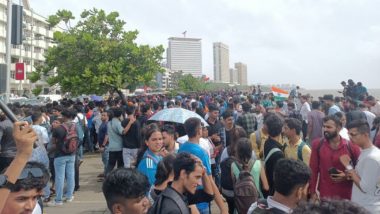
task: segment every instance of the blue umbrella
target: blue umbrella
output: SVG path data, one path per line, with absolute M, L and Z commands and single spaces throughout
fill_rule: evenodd
M 154 114 L 149 120 L 162 121 L 173 122 L 177 123 L 184 124 L 187 119 L 193 117 L 199 118 L 204 125 L 204 126 L 208 126 L 207 122 L 199 115 L 196 113 L 183 108 L 169 108 L 162 110 Z

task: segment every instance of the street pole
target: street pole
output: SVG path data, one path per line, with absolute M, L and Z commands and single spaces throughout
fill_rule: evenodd
M 7 63 L 6 70 L 6 83 L 5 102 L 7 103 L 9 102 L 10 92 L 10 80 L 11 54 L 11 41 L 12 21 L 12 0 L 8 0 L 7 3 L 7 27 L 6 46 L 6 65 Z

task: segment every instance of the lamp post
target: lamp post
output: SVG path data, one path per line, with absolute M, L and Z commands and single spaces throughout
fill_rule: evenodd
M 11 39 L 12 21 L 11 23 L 12 15 L 12 0 L 8 0 L 7 3 L 7 13 L 8 11 L 7 18 L 7 27 L 6 46 L 6 62 L 7 66 L 6 67 L 6 85 L 5 98 L 5 102 L 8 103 L 9 102 L 10 92 L 10 76 L 11 56 Z

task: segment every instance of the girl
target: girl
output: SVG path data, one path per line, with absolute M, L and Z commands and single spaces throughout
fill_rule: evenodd
M 155 176 L 157 169 L 158 164 L 162 158 L 160 152 L 163 148 L 163 140 L 161 131 L 156 124 L 148 124 L 143 132 L 143 139 L 144 139 L 137 157 L 137 169 L 143 174 L 147 176 L 151 186 L 154 184 L 156 179 Z

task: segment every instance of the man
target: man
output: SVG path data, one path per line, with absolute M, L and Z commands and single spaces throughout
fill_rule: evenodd
M 223 118 L 225 129 L 225 134 L 226 138 L 225 140 L 226 144 L 225 147 L 229 147 L 227 146 L 231 145 L 233 139 L 232 138 L 232 137 L 235 127 L 233 116 L 233 111 L 228 109 L 223 114 Z
M 285 136 L 289 139 L 288 143 L 287 143 L 284 151 L 286 159 L 287 158 L 289 158 L 302 161 L 307 165 L 309 165 L 311 150 L 309 146 L 302 140 L 300 136 L 302 127 L 301 121 L 300 120 L 294 118 L 290 118 L 285 120 L 284 131 Z
M 162 192 L 151 209 L 148 212 L 152 214 L 190 214 L 192 210 L 190 212 L 189 206 L 197 201 L 212 200 L 213 196 L 212 185 L 200 159 L 188 153 L 179 153 L 173 163 L 174 179 L 172 183 Z M 197 189 L 200 179 L 204 186 L 204 190 Z
M 293 210 L 292 214 L 303 214 L 307 213 L 318 214 L 335 214 L 339 213 L 350 214 L 370 214 L 367 210 L 358 204 L 352 202 L 348 200 L 336 200 L 332 199 L 332 200 L 328 199 L 320 203 L 315 203 L 311 202 L 305 203 L 300 204 L 297 208 Z
M 323 96 L 323 100 L 325 104 L 325 105 L 327 108 L 328 109 L 326 113 L 329 115 L 333 115 L 337 112 L 340 112 L 341 111 L 339 107 L 336 105 L 335 104 L 333 95 L 329 94 L 330 95 L 325 95 Z
M 269 193 L 271 196 L 274 192 L 274 186 L 273 173 L 278 160 L 285 157 L 283 150 L 283 145 L 280 143 L 281 133 L 283 129 L 283 121 L 281 117 L 276 114 L 272 114 L 266 119 L 265 124 L 267 128 L 269 136 L 265 143 L 263 152 L 264 156 L 264 160 L 265 170 L 268 180 L 269 188 L 270 186 Z
M 346 124 L 348 124 L 352 121 L 355 120 L 366 119 L 366 114 L 359 109 L 358 108 L 358 102 L 354 100 L 349 100 L 348 103 L 349 103 L 348 108 L 349 111 L 346 114 Z
M 308 187 L 308 184 L 311 174 L 310 170 L 307 165 L 300 161 L 289 159 L 283 159 L 278 161 L 274 171 L 274 187 L 275 191 L 273 196 L 269 196 L 266 200 L 260 200 L 252 205 L 249 210 L 247 214 L 263 213 L 286 214 L 291 213 L 294 208 L 296 208 L 299 202 L 306 199 Z
M 308 133 L 306 139 L 307 141 L 308 139 L 310 143 L 311 142 L 316 139 L 320 139 L 322 137 L 322 133 L 323 119 L 325 116 L 325 114 L 321 111 L 320 106 L 320 102 L 318 101 L 313 101 L 312 104 L 312 109 L 308 114 Z
M 348 154 L 355 163 L 357 161 L 360 153 L 360 149 L 359 147 L 344 139 L 339 135 L 342 125 L 340 119 L 334 115 L 326 116 L 323 120 L 323 129 L 324 139 L 315 139 L 312 143 L 312 151 L 310 161 L 310 167 L 312 171 L 312 175 L 310 183 L 310 191 L 312 200 L 316 201 L 318 198 L 316 191 L 317 189 L 319 191 L 321 199 L 328 198 L 337 198 L 350 200 L 351 197 L 352 181 L 348 180 L 344 172 L 345 168 L 339 160 L 340 156 Z
M 25 166 L 20 175 L 15 183 L 6 187 L 11 191 L 8 197 L 4 207 L 2 213 L 16 214 L 27 213 L 32 213 L 35 208 L 37 204 L 37 200 L 41 197 L 42 193 L 42 189 L 46 186 L 49 180 L 49 174 L 46 168 L 43 164 L 36 162 L 28 162 Z
M 140 148 L 141 136 L 141 129 L 140 124 L 138 120 L 136 120 L 135 113 L 135 107 L 133 106 L 127 106 L 126 109 L 127 119 L 123 120 L 121 124 L 124 129 L 123 142 L 123 155 L 124 167 L 127 168 L 131 168 L 136 161 L 138 149 Z
M 150 186 L 147 177 L 142 174 L 134 169 L 118 168 L 110 173 L 106 178 L 103 184 L 102 189 L 108 208 L 112 214 L 143 214 L 147 213 L 150 204 L 146 194 L 149 190 Z
M 300 100 L 302 105 L 300 109 L 300 113 L 302 117 L 302 135 L 304 142 L 305 140 L 307 135 L 308 121 L 308 113 L 311 111 L 310 106 L 308 102 L 308 96 L 304 95 L 302 95 Z
M 15 142 L 14 141 L 12 134 L 13 129 L 13 125 L 9 118 L 5 117 L 7 116 L 1 112 L 0 113 L 0 171 L 4 170 L 5 168 L 9 166 L 15 156 L 17 151 Z M 17 114 L 18 111 L 13 110 L 13 112 Z
M 367 98 L 367 102 L 369 107 L 369 111 L 373 113 L 377 116 L 380 116 L 380 101 L 378 101 L 372 96 L 368 96 Z
M 361 205 L 372 213 L 380 213 L 380 186 L 379 182 L 380 178 L 380 150 L 372 144 L 370 137 L 370 131 L 369 126 L 366 120 L 355 120 L 348 124 L 349 135 L 352 142 L 360 147 L 362 151 L 359 157 L 359 161 L 355 167 L 351 164 L 351 159 L 347 154 L 340 157 L 341 162 L 345 167 L 347 173 L 350 180 L 354 182 L 352 189 L 352 195 L 351 200 L 356 203 Z
M 98 177 L 99 177 L 98 181 L 101 182 L 105 176 L 106 170 L 106 168 L 108 164 L 109 155 L 108 150 L 108 137 L 107 130 L 109 118 L 109 112 L 105 111 L 104 110 L 101 114 L 101 120 L 102 122 L 98 130 L 98 134 L 97 141 L 98 139 L 99 150 L 102 154 L 102 162 L 104 166 L 104 168 L 103 173 L 99 174 Z
M 199 142 L 202 135 L 202 131 L 201 120 L 193 117 L 186 120 L 184 124 L 185 130 L 188 136 L 189 140 L 182 145 L 179 150 L 179 153 L 183 152 L 187 152 L 194 155 L 199 158 L 202 162 L 206 169 L 206 172 L 209 177 L 212 184 L 214 195 L 215 193 L 215 200 L 222 214 L 223 213 L 227 213 L 227 210 L 221 196 L 219 191 L 213 180 L 211 173 L 211 167 L 210 158 L 205 150 L 200 147 Z M 200 213 L 209 213 L 210 208 L 208 203 L 201 203 L 197 205 Z
M 239 116 L 236 122 L 236 124 L 244 128 L 248 135 L 249 135 L 255 131 L 257 127 L 257 123 L 255 115 L 252 113 L 251 112 L 252 105 L 248 102 L 244 102 L 242 105 L 243 112 L 242 115 Z
M 64 184 L 66 180 L 65 202 L 72 202 L 74 198 L 73 194 L 75 186 L 75 165 L 76 151 L 72 153 L 69 153 L 63 150 L 66 144 L 65 140 L 72 126 L 75 126 L 78 131 L 77 125 L 73 121 L 75 113 L 67 109 L 62 111 L 62 115 L 64 123 L 67 129 L 63 125 L 59 126 L 53 130 L 52 135 L 52 142 L 54 142 L 56 148 L 55 153 L 54 159 L 55 179 L 55 187 L 56 195 L 55 200 L 49 202 L 47 205 L 51 207 L 63 205 L 63 196 Z M 79 176 L 79 173 L 76 174 Z
M 165 145 L 165 150 L 169 153 L 174 154 L 178 152 L 179 148 L 179 143 L 176 142 L 175 137 L 175 132 L 174 127 L 169 125 L 165 125 L 162 129 L 161 132 L 162 132 L 164 147 Z

